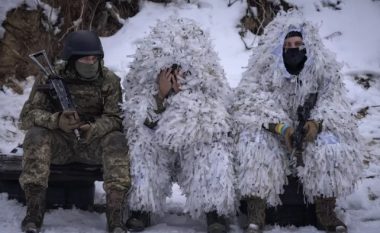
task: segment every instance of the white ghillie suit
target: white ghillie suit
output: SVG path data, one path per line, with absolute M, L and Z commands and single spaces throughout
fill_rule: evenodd
M 235 177 L 233 172 L 232 151 L 232 141 L 228 134 L 231 130 L 231 117 L 226 109 L 230 102 L 231 92 L 222 69 L 219 65 L 217 55 L 213 50 L 207 33 L 202 30 L 191 20 L 172 17 L 165 21 L 159 21 L 150 34 L 139 43 L 131 69 L 124 82 L 125 100 L 124 108 L 125 118 L 124 123 L 130 148 L 132 183 L 132 189 L 129 200 L 130 208 L 134 210 L 142 210 L 161 214 L 164 210 L 165 197 L 170 193 L 172 171 L 170 170 L 176 158 L 180 168 L 177 175 L 178 182 L 187 197 L 186 210 L 194 217 L 198 217 L 204 212 L 216 210 L 221 215 L 228 215 L 235 212 Z M 172 63 L 181 65 L 183 70 L 192 72 L 183 79 L 179 79 L 182 91 L 169 97 L 165 104 L 166 110 L 160 114 L 154 113 L 157 108 L 153 95 L 158 93 L 157 77 L 161 69 L 165 67 L 171 67 Z M 157 126 L 153 129 L 146 127 L 143 122 L 148 118 L 151 122 L 158 121 Z
M 341 66 L 336 62 L 333 54 L 327 51 L 318 35 L 317 29 L 307 22 L 303 21 L 301 16 L 295 12 L 285 14 L 279 14 L 267 27 L 258 47 L 254 49 L 249 61 L 248 70 L 244 72 L 241 82 L 235 91 L 235 100 L 233 106 L 234 116 L 237 126 L 236 138 L 237 142 L 237 188 L 240 196 L 257 196 L 266 200 L 269 205 L 274 206 L 282 203 L 278 195 L 283 193 L 289 171 L 286 149 L 280 142 L 278 137 L 262 129 L 262 123 L 284 123 L 295 128 L 298 122 L 296 112 L 297 107 L 304 104 L 305 97 L 311 92 L 318 92 L 318 100 L 311 113 L 310 119 L 318 121 L 323 120 L 323 129 L 314 142 L 307 145 L 303 154 L 304 167 L 298 167 L 298 176 L 303 184 L 305 194 L 309 202 L 313 202 L 313 197 L 322 195 L 326 197 L 340 197 L 349 194 L 353 189 L 356 182 L 361 174 L 363 150 L 359 141 L 357 127 L 350 111 L 350 106 L 347 101 L 340 71 Z M 298 77 L 302 84 L 296 81 L 297 77 L 289 74 L 284 65 L 282 53 L 285 36 L 291 31 L 298 31 L 302 33 L 307 53 L 307 60 Z

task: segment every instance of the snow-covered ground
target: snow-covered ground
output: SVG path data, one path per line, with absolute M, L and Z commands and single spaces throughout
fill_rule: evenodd
M 337 211 L 339 215 L 347 224 L 350 233 L 378 233 L 380 228 L 380 109 L 380 103 L 380 29 L 378 25 L 380 21 L 380 0 L 343 0 L 338 11 L 322 6 L 322 0 L 287 0 L 297 5 L 307 19 L 320 26 L 320 34 L 326 46 L 336 53 L 338 61 L 344 64 L 343 71 L 353 114 L 363 107 L 370 106 L 367 116 L 359 120 L 360 132 L 365 139 L 370 155 L 369 164 L 363 175 L 364 179 L 358 184 L 357 191 L 345 199 L 339 200 Z M 209 31 L 231 86 L 236 87 L 245 68 L 251 52 L 245 49 L 239 35 L 237 26 L 246 9 L 246 1 L 236 1 L 231 7 L 227 7 L 229 0 L 191 0 L 189 5 L 186 0 L 176 0 L 166 6 L 150 2 L 143 1 L 141 11 L 135 16 L 126 20 L 124 27 L 113 36 L 101 39 L 105 50 L 105 64 L 123 78 L 128 71 L 128 65 L 136 48 L 136 41 L 147 35 L 157 19 L 165 19 L 172 15 L 179 15 L 196 20 L 205 29 Z M 106 232 L 106 223 L 104 214 L 91 213 L 75 209 L 71 210 L 58 209 L 45 214 L 44 233 L 59 233 Z M 20 96 L 7 89 L 0 91 L 0 152 L 6 153 L 23 141 L 23 133 L 17 129 L 16 124 L 20 110 L 30 91 L 32 81 L 20 84 L 25 86 L 25 94 Z M 205 220 L 191 220 L 185 215 L 168 214 L 166 216 L 154 219 L 154 225 L 145 231 L 151 233 L 197 233 L 206 232 Z M 14 200 L 7 200 L 7 194 L 0 194 L 0 233 L 20 232 L 19 225 L 26 209 Z M 173 196 L 167 199 L 170 212 L 181 213 L 185 200 L 178 186 L 173 185 Z M 289 227 L 268 226 L 265 232 L 276 233 L 284 232 L 301 233 L 312 233 L 321 232 L 311 226 L 299 228 Z M 361 77 L 371 79 L 369 88 L 365 89 L 354 80 L 355 75 L 363 73 L 373 74 Z M 96 200 L 104 203 L 104 194 L 100 183 L 96 183 Z M 5 4 L 0 7 L 0 20 L 4 20 L 5 7 L 15 5 L 13 1 L 7 0 L 13 4 Z M 251 45 L 255 45 L 258 39 L 250 35 L 245 39 Z M 239 233 L 243 231 L 233 222 L 230 232 Z M 324 0 L 324 2 L 338 2 L 334 0 Z

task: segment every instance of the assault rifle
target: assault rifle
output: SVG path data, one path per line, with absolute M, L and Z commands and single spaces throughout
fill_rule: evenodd
M 298 124 L 292 136 L 292 146 L 294 149 L 294 156 L 296 157 L 297 161 L 297 166 L 302 166 L 303 164 L 302 158 L 303 144 L 304 138 L 306 133 L 304 128 L 305 124 L 310 118 L 310 114 L 316 103 L 318 95 L 318 93 L 310 93 L 305 100 L 304 104 L 299 106 L 298 105 L 297 112 Z
M 301 150 L 302 152 L 302 143 L 305 136 L 305 132 L 304 127 L 306 122 L 309 120 L 311 111 L 314 107 L 316 103 L 317 99 L 318 93 L 312 93 L 310 94 L 309 94 L 305 101 L 303 105 L 298 106 L 297 110 L 298 124 L 293 135 L 292 146 L 297 150 Z
M 48 90 L 50 96 L 59 103 L 59 107 L 60 107 L 62 111 L 76 111 L 75 106 L 69 91 L 63 79 L 56 73 L 51 64 L 48 58 L 45 50 L 43 50 L 38 52 L 30 54 L 29 56 L 33 61 L 41 70 L 44 74 L 47 79 L 46 84 L 43 88 Z M 80 140 L 80 134 L 78 129 L 74 129 L 74 132 L 78 140 Z
M 310 118 L 310 114 L 316 103 L 318 95 L 318 93 L 310 93 L 307 97 L 303 105 L 299 105 L 297 109 L 297 116 L 298 124 L 292 136 L 292 140 L 291 140 L 293 151 L 290 156 L 291 161 L 294 157 L 296 158 L 295 165 L 299 166 L 303 166 L 302 155 L 304 138 L 306 133 L 304 128 L 305 124 Z M 276 133 L 275 128 L 277 124 L 271 123 L 266 126 L 265 125 L 261 126 L 266 130 L 272 133 Z

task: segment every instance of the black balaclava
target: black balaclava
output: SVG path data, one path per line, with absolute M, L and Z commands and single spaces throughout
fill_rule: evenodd
M 288 48 L 287 50 L 283 49 L 283 59 L 285 67 L 288 72 L 293 75 L 298 75 L 301 71 L 302 70 L 307 59 L 306 52 L 306 48 Z M 293 37 L 301 37 L 302 39 L 302 35 L 300 32 L 296 31 L 291 31 L 286 35 L 285 40 L 288 38 Z

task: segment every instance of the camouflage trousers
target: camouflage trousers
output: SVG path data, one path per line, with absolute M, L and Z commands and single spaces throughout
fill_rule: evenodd
M 103 170 L 104 188 L 106 191 L 111 189 L 126 190 L 130 188 L 130 181 L 129 162 L 127 141 L 124 135 L 118 131 L 114 131 L 109 133 L 103 137 L 93 140 L 90 144 L 79 143 L 74 134 L 69 134 L 59 130 L 52 130 L 40 127 L 33 127 L 27 131 L 24 141 L 24 154 L 22 164 L 22 172 L 19 181 L 22 188 L 27 184 L 36 184 L 44 187 L 48 187 L 48 180 L 50 172 L 50 164 L 65 164 L 75 162 L 90 164 L 103 164 Z

